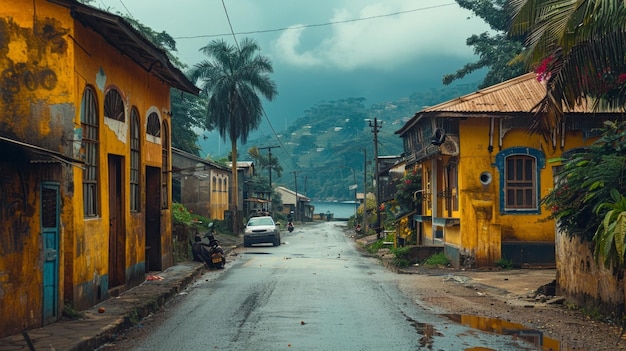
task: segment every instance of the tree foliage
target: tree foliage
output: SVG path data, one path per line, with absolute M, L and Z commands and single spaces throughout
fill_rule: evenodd
M 587 149 L 583 149 L 562 160 L 562 167 L 556 174 L 558 181 L 554 189 L 542 200 L 542 204 L 552 211 L 549 218 L 557 220 L 560 229 L 572 236 L 578 236 L 590 241 L 595 237 L 599 240 L 604 240 L 596 232 L 602 223 L 603 217 L 606 212 L 606 206 L 601 206 L 606 200 L 612 198 L 611 193 L 614 189 L 621 193 L 626 193 L 626 175 L 624 171 L 626 164 L 626 123 L 606 122 L 602 132 L 602 136 Z
M 223 139 L 230 138 L 232 157 L 232 175 L 233 193 L 238 195 L 237 158 L 237 141 L 246 142 L 251 131 L 259 127 L 264 112 L 260 95 L 271 101 L 277 94 L 277 87 L 269 75 L 273 70 L 270 59 L 257 53 L 261 49 L 254 40 L 246 38 L 239 45 L 231 45 L 222 40 L 214 40 L 200 50 L 209 58 L 195 65 L 190 72 L 191 80 L 200 82 L 202 90 L 208 101 L 205 124 L 209 128 L 215 128 Z M 239 232 L 238 196 L 231 196 L 231 210 L 234 214 L 233 219 L 233 232 Z
M 479 56 L 478 61 L 467 64 L 452 74 L 444 75 L 442 82 L 446 85 L 463 78 L 471 73 L 484 68 L 488 69 L 486 74 L 479 88 L 487 87 L 518 76 L 527 72 L 524 62 L 516 58 L 523 50 L 523 41 L 521 37 L 508 37 L 507 32 L 509 28 L 510 16 L 505 7 L 506 0 L 455 0 L 461 7 L 470 10 L 485 21 L 494 32 L 487 32 L 472 35 L 467 39 L 466 44 L 473 48 L 475 54 Z
M 170 92 L 170 96 L 172 116 L 172 126 L 171 130 L 172 136 L 172 146 L 200 157 L 200 148 L 197 142 L 199 136 L 198 132 L 204 129 L 205 123 L 204 124 L 206 101 L 202 96 L 196 96 L 181 91 L 177 89 L 172 88 Z
M 624 258 L 626 250 L 626 198 L 615 189 L 611 189 L 610 193 L 611 197 L 611 201 L 599 204 L 596 213 L 606 212 L 604 218 L 601 222 L 594 237 L 595 245 L 594 255 L 597 260 L 604 259 L 605 268 L 614 267 L 624 268 Z
M 267 170 L 274 174 L 278 177 L 282 176 L 283 169 L 275 155 L 270 156 L 270 153 L 266 156 L 261 153 L 258 147 L 253 147 L 248 150 L 248 154 L 251 158 L 255 160 L 255 163 L 258 169 L 263 170 Z
M 549 138 L 552 130 L 561 125 L 565 108 L 571 108 L 589 99 L 593 101 L 595 109 L 608 108 L 623 108 L 626 103 L 626 32 L 626 8 L 623 0 L 581 0 L 577 1 L 559 0 L 552 1 L 538 0 L 509 0 L 514 21 L 510 33 L 514 35 L 523 35 L 528 38 L 523 56 L 529 68 L 537 69 L 538 77 L 546 82 L 547 94 L 539 106 L 532 125 L 532 131 Z

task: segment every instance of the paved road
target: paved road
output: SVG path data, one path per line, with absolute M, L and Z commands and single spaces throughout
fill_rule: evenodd
M 409 350 L 534 350 L 528 343 L 505 336 L 483 333 L 454 323 L 425 311 L 399 292 L 395 281 L 396 275 L 383 269 L 376 259 L 361 255 L 344 233 L 344 227 L 336 222 L 324 222 L 305 226 L 300 226 L 292 233 L 283 233 L 283 246 L 257 246 L 243 249 L 235 261 L 229 263 L 227 269 L 218 273 L 210 272 L 194 283 L 186 295 L 167 312 L 167 318 L 145 338 L 135 350 Z

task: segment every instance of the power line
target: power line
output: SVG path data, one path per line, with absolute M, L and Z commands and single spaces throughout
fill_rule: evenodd
M 231 33 L 199 35 L 195 36 L 184 36 L 174 37 L 175 40 L 182 39 L 191 39 L 204 38 L 219 37 L 231 35 L 241 35 L 265 33 L 284 31 L 291 30 L 325 26 L 370 20 L 398 15 L 444 7 L 448 6 L 457 5 L 456 3 L 448 3 L 446 4 L 436 5 L 391 13 L 360 18 L 338 21 L 334 21 L 316 24 L 301 25 L 274 29 L 240 32 L 234 33 L 231 25 Z M 230 26 L 230 19 L 229 24 Z
M 227 20 L 230 28 L 233 39 L 240 52 L 241 50 L 237 41 L 235 32 L 234 31 L 232 25 L 224 0 L 222 0 L 222 3 Z

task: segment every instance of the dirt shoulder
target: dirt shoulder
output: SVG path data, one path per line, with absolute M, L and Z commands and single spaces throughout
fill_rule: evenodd
M 400 269 L 392 265 L 392 257 L 384 254 L 379 258 L 388 269 L 397 273 L 398 285 L 405 295 L 411 296 L 416 303 L 432 313 L 450 316 L 461 322 L 461 317 L 478 317 L 472 321 L 486 325 L 493 325 L 501 321 L 517 324 L 540 333 L 545 337 L 555 340 L 559 347 L 549 348 L 544 346 L 544 350 L 575 351 L 601 351 L 626 350 L 626 340 L 619 322 L 603 316 L 594 316 L 568 303 L 564 297 L 554 296 L 554 290 L 549 287 L 555 285 L 556 269 L 461 270 L 440 267 L 414 266 Z M 363 245 L 374 240 L 376 236 L 356 238 L 350 233 L 346 233 L 355 240 L 356 247 L 364 252 Z
M 486 317 L 523 325 L 527 328 L 541 332 L 546 337 L 556 340 L 560 345 L 559 350 L 587 350 L 591 351 L 608 350 L 626 350 L 626 339 L 620 338 L 621 328 L 609 320 L 600 320 L 592 318 L 580 310 L 568 305 L 562 297 L 541 294 L 553 292 L 550 288 L 556 275 L 555 269 L 519 269 L 490 271 L 470 270 L 459 270 L 444 268 L 412 267 L 400 270 L 387 266 L 397 272 L 400 289 L 408 296 L 412 296 L 415 302 L 433 313 L 450 315 Z

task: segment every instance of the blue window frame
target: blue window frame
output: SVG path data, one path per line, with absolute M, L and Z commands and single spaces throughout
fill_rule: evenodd
M 500 174 L 500 211 L 504 214 L 537 214 L 541 212 L 540 203 L 541 186 L 540 179 L 540 170 L 544 168 L 545 164 L 545 156 L 540 150 L 522 147 L 516 147 L 503 150 L 496 155 L 496 165 Z

